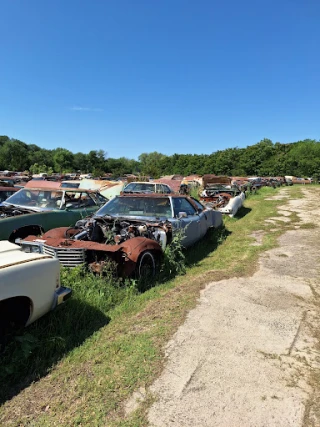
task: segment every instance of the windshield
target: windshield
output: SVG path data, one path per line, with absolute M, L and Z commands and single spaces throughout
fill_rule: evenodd
M 44 190 L 26 189 L 22 189 L 17 192 L 8 198 L 5 202 L 7 204 L 11 204 L 33 208 L 53 208 L 60 209 L 62 197 L 64 192 L 57 190 Z
M 145 192 L 153 192 L 155 191 L 155 187 L 154 184 L 150 183 L 130 183 L 125 187 L 123 191 L 126 193 L 129 192 Z
M 111 200 L 98 211 L 95 216 L 107 216 L 146 217 L 153 217 L 160 218 L 158 217 L 172 218 L 172 210 L 170 200 L 168 197 L 126 197 L 117 197 Z

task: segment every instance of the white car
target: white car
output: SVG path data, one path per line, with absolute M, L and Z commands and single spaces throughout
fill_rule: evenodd
M 52 310 L 71 296 L 71 289 L 64 287 L 60 285 L 60 264 L 58 260 L 50 256 L 32 252 L 28 253 L 22 251 L 21 247 L 8 241 L 0 241 L 0 351 L 3 344 L 4 337 L 10 326 L 27 326 L 48 312 Z

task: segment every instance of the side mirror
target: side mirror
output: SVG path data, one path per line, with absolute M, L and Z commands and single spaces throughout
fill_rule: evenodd
M 187 218 L 187 213 L 185 212 L 179 212 L 178 216 L 180 220 L 182 218 Z

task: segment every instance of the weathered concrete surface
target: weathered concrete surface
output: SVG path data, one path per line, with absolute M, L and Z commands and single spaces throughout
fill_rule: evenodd
M 185 323 L 181 326 L 166 349 L 167 360 L 163 374 L 150 388 L 157 400 L 149 411 L 149 421 L 151 426 L 186 426 L 253 427 L 319 425 L 311 403 L 313 393 L 310 378 L 318 367 L 319 356 L 313 330 L 319 324 L 317 298 L 320 286 L 319 275 L 320 247 L 319 228 L 289 231 L 280 238 L 279 247 L 264 253 L 259 262 L 259 270 L 250 278 L 236 278 L 209 284 L 201 294 L 198 306 L 190 312 Z M 302 201 L 291 200 L 281 208 L 279 214 L 286 218 L 290 212 L 295 211 L 304 223 L 320 223 L 320 209 L 316 200 L 307 189 L 303 189 L 306 198 Z M 287 197 L 287 189 L 283 189 L 283 195 Z

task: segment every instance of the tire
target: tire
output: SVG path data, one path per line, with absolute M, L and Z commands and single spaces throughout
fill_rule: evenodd
M 151 252 L 147 251 L 140 256 L 137 264 L 136 271 L 137 278 L 140 280 L 145 281 L 152 279 L 155 276 L 156 272 L 156 261 L 154 256 Z
M 4 352 L 7 342 L 7 334 L 9 326 L 9 322 L 3 319 L 0 319 L 0 355 Z

